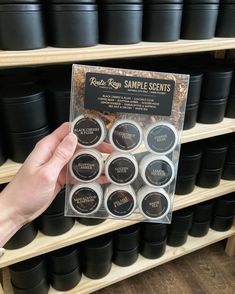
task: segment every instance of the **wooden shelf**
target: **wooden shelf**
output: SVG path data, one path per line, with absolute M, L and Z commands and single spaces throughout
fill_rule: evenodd
M 201 238 L 196 238 L 189 236 L 186 244 L 180 247 L 171 247 L 167 246 L 166 252 L 161 258 L 153 260 L 147 259 L 140 255 L 136 263 L 128 267 L 120 267 L 113 264 L 111 271 L 107 276 L 101 279 L 97 280 L 92 280 L 84 276 L 78 285 L 73 289 L 69 291 L 63 292 L 59 292 L 50 287 L 49 294 L 57 294 L 61 293 L 68 294 L 88 294 L 130 277 L 175 259 L 195 251 L 229 237 L 235 235 L 235 228 L 233 228 L 228 231 L 224 232 L 218 232 L 211 230 L 209 232 L 205 237 Z M 5 268 L 4 273 L 3 287 L 5 291 L 5 294 L 13 294 L 12 288 L 10 284 L 9 273 Z
M 92 227 L 88 227 L 83 225 L 76 222 L 73 228 L 68 232 L 64 234 L 59 236 L 53 237 L 46 236 L 39 232 L 35 240 L 31 243 L 25 247 L 15 250 L 6 250 L 6 253 L 1 257 L 0 262 L 0 268 L 3 268 L 7 266 L 23 260 L 27 259 L 73 244 L 110 232 L 114 231 L 121 228 L 131 225 L 136 222 L 125 220 L 112 220 L 110 219 L 99 225 Z M 197 187 L 195 189 L 192 193 L 185 196 L 176 196 L 175 198 L 173 210 L 177 210 L 186 207 L 211 199 L 224 195 L 231 192 L 235 191 L 234 181 L 221 181 L 220 186 L 212 189 L 205 189 Z
M 134 57 L 161 55 L 187 53 L 200 52 L 204 52 L 218 50 L 231 49 L 235 49 L 235 38 L 215 38 L 208 40 L 180 40 L 175 42 L 153 43 L 142 42 L 138 44 L 130 45 L 98 45 L 93 47 L 83 48 L 54 48 L 50 47 L 36 50 L 18 51 L 0 51 L 0 63 L 1 67 L 41 64 L 49 64 L 65 62 L 73 62 L 93 60 L 98 60 L 115 58 Z
M 229 133 L 235 132 L 235 119 L 231 119 L 225 118 L 221 123 L 209 125 L 202 124 L 198 124 L 193 128 L 191 130 L 183 131 L 182 139 L 181 142 L 184 143 L 190 142 L 211 137 Z M 14 161 L 8 160 L 5 164 L 0 167 L 0 184 L 2 184 L 10 182 L 22 165 L 12 162 Z

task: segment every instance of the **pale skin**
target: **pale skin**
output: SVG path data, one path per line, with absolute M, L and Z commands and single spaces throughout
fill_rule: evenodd
M 26 160 L 22 167 L 10 184 L 1 192 L 0 197 L 0 248 L 4 246 L 7 241 L 25 224 L 35 219 L 47 209 L 66 182 L 66 165 L 72 157 L 77 147 L 77 137 L 69 132 L 69 123 L 65 123 L 51 134 L 40 141 Z M 101 151 L 109 153 L 112 151 L 109 144 L 103 143 L 100 147 Z M 101 181 L 104 182 L 105 178 L 101 176 Z

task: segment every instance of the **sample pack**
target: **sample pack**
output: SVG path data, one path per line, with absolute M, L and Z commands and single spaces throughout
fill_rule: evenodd
M 68 216 L 139 220 L 152 222 L 167 223 L 171 222 L 171 215 L 179 157 L 181 133 L 183 126 L 189 79 L 187 75 L 101 67 L 74 65 L 73 68 L 70 118 L 71 122 L 71 130 L 77 137 L 77 149 L 68 166 L 65 213 Z

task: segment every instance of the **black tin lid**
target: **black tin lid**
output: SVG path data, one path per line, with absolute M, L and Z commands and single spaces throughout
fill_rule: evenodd
M 99 10 L 101 11 L 105 10 L 112 11 L 142 11 L 143 9 L 143 5 L 139 4 L 103 4 L 99 6 Z
M 221 197 L 217 199 L 215 205 L 214 214 L 220 216 L 231 216 L 235 215 L 235 192 L 234 192 L 222 197 Z
M 223 4 L 221 5 L 226 4 L 235 4 L 235 0 L 220 0 L 220 4 Z
M 116 250 L 114 251 L 113 262 L 119 266 L 126 267 L 124 266 L 129 266 L 135 263 L 138 258 L 139 251 L 139 247 L 137 247 L 130 250 L 124 250 L 126 251 L 120 250 Z
M 3 4 L 35 4 L 40 3 L 43 1 L 39 0 L 0 0 L 0 5 Z
M 28 139 L 32 137 L 36 137 L 49 134 L 50 132 L 49 126 L 46 126 L 42 128 L 34 131 L 19 133 L 9 133 L 9 136 L 12 137 L 16 138 L 17 139 Z
M 180 232 L 178 233 L 186 232 L 190 229 L 193 217 L 193 211 L 192 207 L 188 208 L 185 208 L 174 212 L 172 216 L 172 222 L 170 226 L 168 226 L 168 231 L 171 232 Z
M 215 107 L 213 106 L 218 106 L 222 105 L 227 104 L 227 98 L 223 99 L 215 100 L 210 99 L 208 100 L 202 100 L 201 103 L 202 105 L 206 105 L 207 107 L 211 106 Z
M 142 4 L 143 2 L 143 0 L 98 0 L 98 4 Z
M 227 151 L 228 147 L 228 141 L 223 138 L 221 139 L 220 137 L 216 137 L 214 138 L 213 138 L 206 140 L 204 146 L 204 150 L 208 153 L 223 153 Z
M 200 175 L 214 175 L 222 173 L 222 169 L 218 168 L 220 169 L 209 169 L 201 168 L 199 172 Z
M 80 282 L 82 274 L 79 268 L 77 268 L 71 272 L 64 274 L 49 273 L 49 277 L 52 287 L 58 291 L 68 291 L 74 288 Z
M 23 289 L 17 288 L 14 284 L 12 285 L 14 290 L 14 294 L 48 294 L 49 286 L 47 279 L 44 279 L 40 281 L 40 283 L 33 288 L 27 289 Z
M 183 3 L 183 0 L 144 0 L 144 4 L 172 4 Z
M 105 220 L 106 222 L 106 219 L 94 218 L 89 218 L 83 217 L 85 218 L 80 217 L 77 219 L 79 223 L 84 225 L 87 226 L 93 226 L 98 225 L 104 222 Z
M 219 4 L 200 4 L 202 3 L 194 5 L 193 3 L 187 3 L 184 5 L 184 9 L 186 10 L 188 9 L 192 10 L 190 9 L 197 10 L 218 10 L 219 8 Z
M 51 204 L 44 213 L 45 214 L 55 214 L 62 213 L 64 211 L 65 203 L 65 188 L 63 188 L 57 195 Z
M 222 0 L 184 0 L 184 3 L 187 4 L 220 4 L 218 3 Z
M 166 224 L 154 223 L 142 223 L 141 233 L 141 237 L 145 240 L 151 242 L 157 242 L 161 241 L 165 239 L 167 234 L 167 226 Z
M 194 210 L 193 221 L 199 222 L 210 221 L 211 219 L 212 213 L 213 211 L 214 201 L 207 201 L 198 204 L 194 206 Z
M 95 264 L 98 263 L 104 263 L 111 260 L 113 252 L 113 248 L 112 235 L 108 234 L 102 236 L 94 238 L 83 243 L 83 253 L 82 257 L 84 257 L 84 261 Z
M 44 90 L 40 87 L 36 85 L 31 84 L 29 85 L 24 85 L 20 86 L 20 85 L 12 87 L 7 87 L 2 89 L 0 93 L 0 103 L 4 103 L 8 104 L 13 103 L 25 103 L 34 101 L 39 99 L 43 99 L 44 97 Z
M 140 251 L 141 255 L 142 255 L 146 258 L 150 259 L 154 259 L 159 258 L 165 253 L 167 240 L 166 241 L 166 237 L 163 241 L 157 242 L 150 242 L 143 240 L 141 243 L 140 247 Z
M 202 155 L 202 151 L 199 145 L 196 145 L 195 142 L 193 143 L 183 144 L 181 147 L 180 160 L 185 160 L 200 159 Z
M 66 11 L 95 11 L 99 8 L 98 7 L 97 5 L 89 4 L 54 4 L 56 5 L 51 5 L 50 8 L 53 11 L 63 12 Z
M 140 226 L 138 225 L 134 225 L 114 232 L 114 248 L 117 250 L 130 250 L 137 247 L 139 243 L 139 236 Z
M 16 12 L 23 11 L 27 12 L 34 11 L 41 11 L 42 9 L 42 5 L 38 4 L 3 4 L 1 5 L 0 6 L 0 12 Z
M 182 10 L 183 8 L 183 4 L 173 4 L 175 3 L 171 4 L 171 3 L 166 4 L 162 4 L 158 3 L 160 4 L 153 4 L 145 6 L 144 5 L 144 9 L 149 10 L 155 10 L 159 11 L 166 10 Z
M 211 228 L 216 231 L 225 231 L 229 230 L 232 226 L 233 224 L 234 216 L 225 217 L 221 216 L 215 216 L 212 221 L 211 224 Z
M 193 236 L 194 237 L 202 237 L 206 235 L 207 235 L 208 232 L 210 227 L 210 219 L 209 221 L 199 222 L 197 222 L 193 221 L 192 225 L 189 231 L 189 235 Z
M 46 1 L 50 4 L 95 4 L 96 2 L 96 0 L 48 0 Z M 23 0 L 18 0 L 21 1 Z
M 188 230 L 186 231 L 177 232 L 173 231 L 169 232 L 168 236 L 167 237 L 167 245 L 174 247 L 178 247 L 184 245 L 186 243 L 188 236 Z
M 209 67 L 205 72 L 205 77 L 208 78 L 208 77 L 215 78 L 213 77 L 222 78 L 227 78 L 232 76 L 233 74 L 233 69 L 228 67 L 216 66 L 211 66 L 213 67 Z

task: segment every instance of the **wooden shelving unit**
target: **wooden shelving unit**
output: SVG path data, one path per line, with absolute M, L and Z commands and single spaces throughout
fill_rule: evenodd
M 201 238 L 196 238 L 189 236 L 187 241 L 185 245 L 176 248 L 167 246 L 166 252 L 161 258 L 153 260 L 146 259 L 140 255 L 136 263 L 128 267 L 123 268 L 113 264 L 111 271 L 107 276 L 101 279 L 97 280 L 92 280 L 84 276 L 78 285 L 73 289 L 69 291 L 63 292 L 59 292 L 50 287 L 49 294 L 57 294 L 61 293 L 68 294 L 88 294 L 130 277 L 155 267 L 175 259 L 212 244 L 227 238 L 235 234 L 235 227 L 225 232 L 218 232 L 211 230 L 209 232 L 205 237 Z M 3 287 L 6 294 L 13 294 L 12 288 L 10 282 L 8 269 L 5 269 L 3 274 L 4 278 Z
M 183 132 L 181 143 L 186 143 L 198 140 L 212 137 L 230 133 L 235 132 L 235 119 L 224 118 L 224 119 L 221 123 L 208 125 L 198 123 L 194 128 Z M 16 163 L 10 160 L 8 160 L 5 164 L 0 167 L 0 184 L 2 184 L 10 182 L 20 168 L 21 164 Z
M 121 220 L 119 221 L 110 219 L 97 226 L 86 228 L 88 227 L 78 223 L 77 222 L 74 226 L 70 231 L 62 235 L 54 237 L 46 236 L 39 232 L 35 240 L 31 243 L 23 248 L 15 250 L 7 250 L 3 257 L 1 257 L 0 262 L 0 268 L 3 268 L 7 266 L 33 257 L 39 255 L 73 244 L 110 232 L 114 231 L 121 228 L 131 225 L 136 222 L 128 220 Z M 205 189 L 197 187 L 195 189 L 192 193 L 185 196 L 176 196 L 175 198 L 173 210 L 178 210 L 182 208 L 190 206 L 207 200 L 212 199 L 231 192 L 235 191 L 234 181 L 221 181 L 221 183 L 218 187 L 211 189 Z
M 48 64 L 67 62 L 78 62 L 92 60 L 97 60 L 117 58 L 162 55 L 199 52 L 204 52 L 218 50 L 231 49 L 235 48 L 235 38 L 215 38 L 208 40 L 180 40 L 175 42 L 153 43 L 142 42 L 138 44 L 130 45 L 99 45 L 88 48 L 54 48 L 50 47 L 38 50 L 20 51 L 0 51 L 0 67 L 10 67 L 23 65 Z

